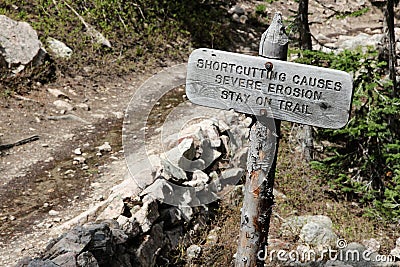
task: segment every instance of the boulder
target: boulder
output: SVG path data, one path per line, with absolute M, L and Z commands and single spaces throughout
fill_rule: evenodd
M 144 236 L 144 240 L 136 251 L 136 255 L 139 265 L 144 267 L 151 266 L 155 266 L 156 258 L 158 254 L 165 244 L 165 236 L 163 233 L 162 224 L 155 224 L 152 228 L 149 235 Z
M 62 42 L 54 38 L 50 37 L 48 37 L 47 40 L 48 48 L 53 52 L 56 57 L 65 58 L 70 58 L 73 52 L 72 49 Z
M 11 19 L 3 15 L 0 15 L 0 67 L 13 68 L 23 65 L 31 64 L 36 65 L 40 64 L 41 60 L 43 59 L 46 52 L 43 48 L 36 31 L 26 22 L 19 22 Z
M 303 226 L 299 234 L 300 240 L 309 245 L 318 249 L 322 251 L 325 248 L 331 247 L 335 247 L 338 237 L 333 231 L 330 227 L 326 227 L 326 225 L 320 223 L 314 222 L 309 222 Z
M 322 215 L 306 215 L 304 216 L 295 216 L 287 218 L 285 222 L 282 225 L 280 230 L 282 234 L 282 236 L 286 237 L 297 236 L 301 233 L 300 232 L 304 225 L 311 222 L 317 223 L 325 227 L 326 228 L 331 228 L 332 226 L 332 222 L 330 218 L 326 216 Z

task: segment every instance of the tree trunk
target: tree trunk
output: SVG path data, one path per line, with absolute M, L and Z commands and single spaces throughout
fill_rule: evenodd
M 308 0 L 299 0 L 298 12 L 297 16 L 299 32 L 300 36 L 300 48 L 304 50 L 312 50 L 312 42 L 311 35 L 309 27 L 308 18 Z
M 246 180 L 244 194 L 244 199 L 241 216 L 240 234 L 239 239 L 238 250 L 236 255 L 235 266 L 264 266 L 270 221 L 274 202 L 273 189 L 279 140 L 280 130 L 280 121 L 264 117 L 257 117 L 256 123 L 252 126 L 250 134 L 250 146 L 248 154 Z M 286 60 L 287 56 L 288 38 L 285 33 L 281 13 L 276 13 L 271 24 L 267 30 L 263 35 L 260 44 L 259 55 L 268 58 Z
M 308 18 L 308 0 L 299 0 L 298 12 L 297 17 L 298 26 L 300 37 L 300 48 L 304 50 L 312 50 L 312 42 L 311 35 L 309 27 Z M 312 127 L 308 125 L 304 125 L 299 127 L 302 132 L 301 137 L 302 137 L 300 141 L 302 145 L 302 152 L 304 159 L 308 162 L 313 159 L 313 140 Z

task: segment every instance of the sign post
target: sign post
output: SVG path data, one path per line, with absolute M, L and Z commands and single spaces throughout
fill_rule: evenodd
M 240 112 L 254 115 L 255 119 L 250 132 L 250 144 L 247 163 L 247 171 L 241 220 L 238 250 L 236 255 L 235 266 L 263 266 L 265 260 L 270 219 L 274 202 L 273 189 L 280 132 L 280 121 L 283 120 L 332 129 L 344 127 L 348 120 L 351 106 L 352 94 L 352 78 L 348 73 L 341 71 L 294 63 L 286 62 L 288 45 L 288 38 L 285 32 L 280 13 L 276 13 L 270 26 L 262 36 L 258 57 L 209 49 L 197 49 L 189 57 L 186 85 L 186 93 L 190 101 L 196 104 L 221 109 L 233 109 Z

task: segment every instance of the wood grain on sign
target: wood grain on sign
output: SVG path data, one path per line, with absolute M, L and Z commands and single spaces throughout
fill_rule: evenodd
M 342 71 L 260 57 L 251 56 L 210 49 L 198 49 L 193 51 L 189 58 L 186 83 L 186 93 L 190 101 L 196 104 L 221 109 L 233 109 L 239 112 L 258 115 L 264 115 L 278 119 L 326 128 L 340 128 L 346 125 L 348 120 L 351 106 L 353 86 L 352 77 L 347 73 Z

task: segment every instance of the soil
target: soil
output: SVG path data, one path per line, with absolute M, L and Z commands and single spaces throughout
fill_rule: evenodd
M 123 76 L 97 76 L 95 71 L 90 73 L 71 77 L 60 77 L 54 82 L 46 85 L 36 84 L 37 89 L 22 96 L 17 95 L 0 99 L 0 144 L 11 143 L 33 135 L 38 135 L 40 139 L 25 144 L 1 151 L 0 162 L 0 266 L 10 266 L 23 256 L 33 256 L 43 249 L 50 238 L 54 237 L 51 230 L 107 197 L 108 189 L 123 180 L 127 172 L 121 141 L 121 134 L 123 115 L 131 98 L 139 87 L 145 80 L 161 70 L 179 63 L 163 58 L 164 66 L 154 65 L 145 66 L 140 72 Z M 334 43 L 340 35 L 355 35 L 361 32 L 370 33 L 382 28 L 382 13 L 378 8 L 365 3 L 370 9 L 367 14 L 359 17 L 347 17 L 340 19 L 331 15 L 335 12 L 315 1 L 311 1 L 310 11 L 311 31 L 323 43 Z M 236 27 L 239 37 L 232 51 L 256 55 L 258 50 L 258 41 L 262 31 L 254 26 L 243 32 L 245 26 L 238 23 L 232 23 L 232 27 Z M 298 9 L 295 2 L 283 0 L 274 2 L 267 8 L 268 16 L 277 11 L 282 11 L 285 18 L 295 15 L 292 11 Z M 364 1 L 323 1 L 325 5 L 340 11 L 356 11 Z M 54 101 L 62 99 L 74 106 L 74 110 L 64 112 L 55 106 Z M 85 165 L 72 163 L 77 156 L 74 151 L 79 147 L 86 159 Z M 113 150 L 100 156 L 96 155 L 99 146 L 108 141 Z M 254 10 L 258 1 L 245 1 L 241 4 L 247 9 Z M 57 89 L 63 92 L 64 96 L 57 97 L 49 93 L 48 89 Z M 55 120 L 50 116 L 63 116 L 76 115 Z M 348 2 L 352 3 L 349 8 Z

